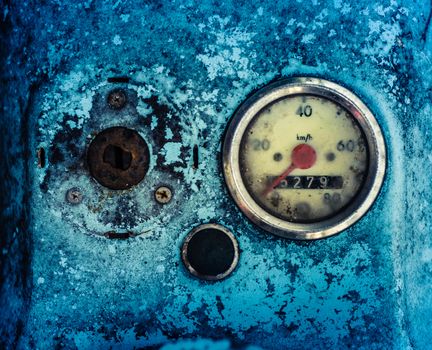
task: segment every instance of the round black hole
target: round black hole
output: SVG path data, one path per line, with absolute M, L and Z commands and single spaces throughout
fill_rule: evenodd
M 226 229 L 219 225 L 207 224 L 194 229 L 187 237 L 183 246 L 183 259 L 186 266 L 191 273 L 198 277 L 209 280 L 218 280 L 224 278 L 234 270 L 238 260 L 238 245 L 233 235 Z

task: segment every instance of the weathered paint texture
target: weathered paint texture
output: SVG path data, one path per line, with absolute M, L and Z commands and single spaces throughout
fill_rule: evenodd
M 351 348 L 376 349 L 427 349 L 432 343 L 432 240 L 431 187 L 432 153 L 432 31 L 429 27 L 431 4 L 426 1 L 391 0 L 375 1 L 303 0 L 277 1 L 122 1 L 91 0 L 83 1 L 0 1 L 1 155 L 0 274 L 0 347 L 24 349 L 125 349 L 150 347 L 168 349 L 228 349 L 235 347 L 254 349 L 328 349 Z M 220 151 L 225 129 L 234 111 L 250 93 L 277 78 L 307 75 L 333 80 L 352 90 L 372 109 L 382 127 L 388 150 L 388 168 L 383 189 L 374 206 L 361 221 L 338 236 L 314 242 L 295 242 L 271 236 L 250 223 L 234 204 L 227 191 L 222 174 Z M 102 187 L 89 176 L 84 154 L 95 132 L 117 125 L 136 129 L 149 145 L 151 159 L 148 174 L 138 186 L 126 191 L 112 191 Z M 179 247 L 190 229 L 208 221 L 223 224 L 237 236 L 241 250 L 240 263 L 231 278 L 212 284 L 192 278 L 181 264 Z M 106 95 L 113 88 L 125 88 L 128 105 L 120 112 L 107 107 Z M 173 188 L 173 200 L 163 207 L 154 201 L 153 191 L 162 184 Z M 71 187 L 81 188 L 84 202 L 72 207 L 64 198 Z M 123 240 L 106 239 L 103 232 L 132 232 L 139 236 Z M 46 167 L 38 169 L 36 154 L 39 147 L 46 150 Z M 193 147 L 198 145 L 199 165 L 194 168 Z M 111 77 L 128 77 L 130 82 L 110 82 Z

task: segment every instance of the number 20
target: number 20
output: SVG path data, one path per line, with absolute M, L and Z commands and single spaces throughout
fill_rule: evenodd
M 251 142 L 253 150 L 257 151 L 262 150 L 267 151 L 270 147 L 270 141 L 266 139 L 261 140 L 257 139 L 253 139 Z

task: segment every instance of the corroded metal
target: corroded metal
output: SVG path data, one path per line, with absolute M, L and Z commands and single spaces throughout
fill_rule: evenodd
M 100 184 L 111 189 L 118 190 L 125 190 L 141 182 L 147 173 L 149 166 L 149 150 L 147 145 L 143 138 L 134 130 L 123 127 L 113 127 L 100 132 L 92 141 L 87 152 L 87 161 L 90 173 Z
M 154 194 L 155 198 L 156 201 L 160 204 L 166 204 L 170 202 L 172 198 L 172 191 L 169 187 L 165 186 L 162 186 L 158 187 Z
M 127 97 L 125 92 L 121 89 L 113 89 L 109 94 L 107 100 L 109 106 L 113 109 L 121 109 L 126 105 L 127 101 Z
M 71 204 L 76 205 L 81 203 L 83 199 L 83 195 L 80 189 L 76 187 L 69 189 L 66 194 L 66 200 Z
M 0 212 L 1 233 L 0 265 L 3 273 L 0 348 L 41 349 L 177 348 L 348 349 L 430 348 L 432 341 L 431 322 L 432 210 L 432 187 L 426 175 L 430 168 L 432 121 L 431 27 L 426 31 L 428 1 L 252 1 L 152 2 L 64 1 L 39 1 L 36 7 L 22 0 L 15 0 L 2 8 L 2 46 L 5 62 L 2 68 L 1 100 L 3 160 L 1 190 L 4 206 Z M 220 149 L 228 119 L 251 91 L 279 77 L 313 75 L 341 82 L 368 103 L 383 127 L 389 150 L 387 180 L 373 208 L 345 234 L 315 242 L 293 242 L 270 235 L 249 222 L 228 195 L 222 176 Z M 104 187 L 82 175 L 81 158 L 87 134 L 120 124 L 139 131 L 151 149 L 151 169 L 134 191 L 97 191 Z M 180 262 L 180 247 L 191 226 L 210 221 L 222 223 L 235 234 L 242 251 L 237 270 L 225 280 L 212 284 L 194 279 Z M 127 84 L 128 103 L 121 111 L 110 108 L 106 99 L 115 84 Z M 158 184 L 171 184 L 176 198 L 164 207 L 156 203 L 153 196 Z M 79 186 L 85 195 L 83 205 L 71 207 L 63 197 L 70 186 Z M 29 151 L 45 146 L 47 161 L 45 168 L 35 167 Z M 101 238 L 104 231 L 146 233 L 127 240 Z M 193 169 L 193 144 L 199 144 L 199 168 Z M 129 76 L 130 82 L 104 82 L 111 76 Z

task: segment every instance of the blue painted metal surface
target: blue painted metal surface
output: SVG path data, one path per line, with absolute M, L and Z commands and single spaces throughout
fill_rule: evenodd
M 429 175 L 431 168 L 431 60 L 430 3 L 425 1 L 298 1 L 228 2 L 206 1 L 151 2 L 91 0 L 77 4 L 55 0 L 38 3 L 31 1 L 2 2 L 1 19 L 1 186 L 1 347 L 25 349 L 107 349 L 136 348 L 191 349 L 243 347 L 272 349 L 293 348 L 426 349 L 430 347 L 432 244 L 430 202 L 432 195 Z M 220 151 L 225 127 L 234 111 L 252 91 L 279 77 L 309 75 L 336 81 L 354 91 L 373 110 L 383 130 L 389 152 L 386 181 L 376 204 L 359 223 L 334 238 L 312 242 L 295 242 L 275 237 L 256 228 L 240 213 L 229 196 L 222 177 Z M 88 176 L 83 155 L 92 133 L 114 125 L 126 125 L 139 131 L 151 147 L 151 167 L 145 180 L 133 190 L 119 193 L 102 188 Z M 193 279 L 180 264 L 180 244 L 191 228 L 206 222 L 219 222 L 233 231 L 241 247 L 240 264 L 232 276 L 221 282 L 211 283 Z M 105 107 L 104 96 L 112 86 L 107 77 L 128 76 L 131 82 L 114 85 L 126 87 L 131 101 L 126 112 L 113 112 Z M 152 197 L 156 184 L 169 184 L 175 189 L 174 201 L 165 207 L 156 206 Z M 140 232 L 141 236 L 123 241 L 104 239 L 93 234 L 114 230 Z M 78 185 L 84 192 L 83 204 L 72 207 L 63 200 L 67 189 Z M 47 166 L 38 169 L 35 153 L 40 146 L 47 150 Z M 200 167 L 192 168 L 192 146 L 199 145 Z

